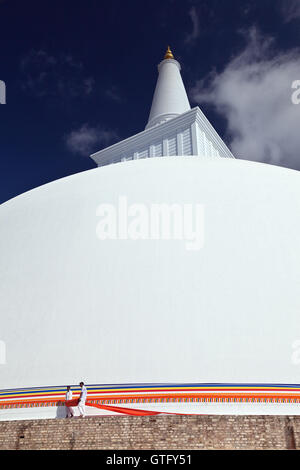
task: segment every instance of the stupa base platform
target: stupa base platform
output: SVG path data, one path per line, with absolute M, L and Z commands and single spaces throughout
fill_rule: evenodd
M 59 419 L 0 422 L 0 449 L 15 450 L 107 450 L 117 449 L 116 456 L 120 450 L 154 450 L 153 455 L 157 454 L 156 450 L 171 450 L 175 449 L 186 450 L 271 450 L 300 449 L 300 417 L 290 416 L 232 416 L 198 415 L 188 416 L 160 415 L 158 416 L 104 416 L 100 419 L 91 417 L 83 419 Z M 113 456 L 113 452 L 108 455 Z

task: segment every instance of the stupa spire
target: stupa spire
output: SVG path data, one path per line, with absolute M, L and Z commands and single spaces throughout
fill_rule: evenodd
M 173 118 L 191 109 L 184 85 L 180 73 L 181 68 L 179 62 L 175 60 L 170 48 L 170 45 L 168 47 L 163 60 L 158 66 L 159 74 L 154 94 L 149 118 L 146 129 L 155 126 Z

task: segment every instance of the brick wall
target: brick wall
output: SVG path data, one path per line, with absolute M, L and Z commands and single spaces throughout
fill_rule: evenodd
M 141 417 L 114 416 L 108 417 L 43 420 L 0 422 L 0 449 L 137 449 L 180 449 L 184 450 L 215 449 L 300 449 L 300 417 L 272 416 L 169 416 Z

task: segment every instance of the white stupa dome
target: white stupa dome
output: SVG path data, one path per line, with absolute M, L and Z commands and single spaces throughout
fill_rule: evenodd
M 29 409 L 8 409 L 9 399 L 45 400 L 44 396 L 63 397 L 65 384 L 76 384 L 83 379 L 98 397 L 100 392 L 90 384 L 113 384 L 104 386 L 112 393 L 122 389 L 139 390 L 140 395 L 158 387 L 166 394 L 186 390 L 216 394 L 236 390 L 245 395 L 258 389 L 272 398 L 288 393 L 296 398 L 284 403 L 256 404 L 246 397 L 244 404 L 196 402 L 184 403 L 144 403 L 126 404 L 136 409 L 194 413 L 296 413 L 298 368 L 292 359 L 293 345 L 298 338 L 300 302 L 299 290 L 300 274 L 300 175 L 297 171 L 230 158 L 212 158 L 180 155 L 143 159 L 109 165 L 61 179 L 28 192 L 1 205 L 0 259 L 1 338 L 6 348 L 6 361 L 0 365 L 0 389 L 6 405 L 0 406 L 0 419 L 28 417 Z M 146 236 L 99 238 L 100 207 L 116 207 L 117 214 L 121 197 L 130 205 L 138 204 L 150 211 L 155 204 L 201 207 L 202 215 L 197 249 L 191 249 L 186 239 L 154 239 Z M 32 408 L 30 416 L 45 417 L 45 409 Z M 49 410 L 58 409 L 53 402 Z M 127 222 L 134 219 L 130 213 Z

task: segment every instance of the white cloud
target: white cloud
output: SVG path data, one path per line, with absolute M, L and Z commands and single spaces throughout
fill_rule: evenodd
M 109 145 L 109 144 L 118 139 L 118 135 L 114 131 L 106 129 L 99 127 L 92 127 L 85 123 L 79 129 L 71 131 L 70 133 L 65 136 L 65 143 L 67 147 L 72 153 L 79 154 L 85 156 L 89 156 L 93 152 L 99 150 L 103 146 Z
M 193 7 L 191 7 L 188 13 L 191 19 L 192 23 L 192 31 L 188 34 L 186 35 L 185 42 L 187 44 L 189 44 L 195 41 L 199 35 L 200 33 L 200 28 L 198 15 L 196 9 L 194 5 Z
M 285 22 L 289 22 L 296 19 L 300 19 L 300 0 L 281 0 L 281 11 L 284 18 Z
M 259 161 L 300 169 L 300 134 L 299 130 L 300 114 L 300 106 L 292 103 L 292 84 L 295 80 L 300 79 L 300 50 L 293 50 L 288 53 L 276 52 L 273 47 L 275 42 L 269 38 L 264 38 L 253 28 L 248 34 L 248 42 L 243 52 L 229 62 L 222 73 L 214 72 L 203 80 L 196 83 L 191 92 L 192 99 L 198 103 L 208 103 L 214 106 L 216 110 L 226 118 L 228 126 L 228 133 L 231 139 L 230 146 L 233 153 L 237 158 Z
M 84 94 L 87 95 L 91 94 L 94 88 L 95 82 L 95 80 L 91 77 L 90 77 L 83 80 L 83 86 Z
M 91 77 L 85 76 L 83 64 L 79 61 L 69 54 L 61 53 L 56 56 L 52 55 L 46 51 L 41 49 L 31 49 L 22 59 L 20 65 L 22 76 L 22 88 L 36 97 L 42 97 L 49 96 L 62 98 L 66 98 L 90 95 L 93 92 L 95 80 Z
M 118 103 L 122 103 L 124 101 L 119 90 L 116 86 L 113 85 L 105 91 L 105 94 L 107 98 Z

